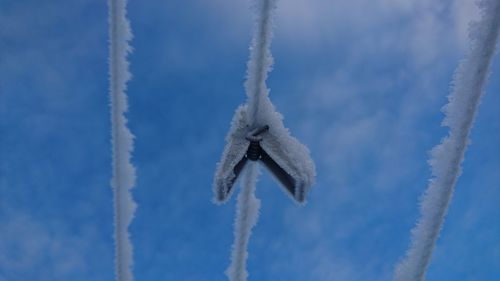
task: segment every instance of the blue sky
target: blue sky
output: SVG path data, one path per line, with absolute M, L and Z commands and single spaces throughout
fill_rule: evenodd
M 478 15 L 471 0 L 442 1 L 368 0 L 279 0 L 272 51 L 276 62 L 268 82 L 270 96 L 293 134 L 309 147 L 317 168 L 317 182 L 305 207 L 296 207 L 264 171 L 256 190 L 262 204 L 261 215 L 250 242 L 249 280 L 314 280 L 323 281 L 390 280 L 394 266 L 408 248 L 410 231 L 418 216 L 418 199 L 429 182 L 428 151 L 446 135 L 447 129 L 440 126 L 453 72 L 467 47 L 466 34 L 468 21 Z M 5 1 L 0 2 L 0 281 L 51 280 L 113 280 L 113 216 L 112 209 L 110 124 L 107 67 L 107 1 L 87 0 Z M 129 127 L 136 137 L 133 159 L 138 175 L 134 196 L 139 206 L 130 230 L 134 249 L 136 280 L 225 280 L 224 272 L 229 262 L 235 199 L 220 207 L 211 203 L 212 178 L 234 110 L 245 100 L 243 85 L 252 25 L 249 1 L 220 0 L 164 1 L 130 1 L 129 16 L 134 34 L 134 53 L 130 56 L 132 79 L 129 84 Z M 500 78 L 500 62 L 497 56 L 472 134 L 461 177 L 429 270 L 427 280 L 497 280 L 500 276 L 500 190 Z

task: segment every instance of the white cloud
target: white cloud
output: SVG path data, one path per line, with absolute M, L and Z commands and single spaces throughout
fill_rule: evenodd
M 455 32 L 456 39 L 459 44 L 458 44 L 462 50 L 467 46 L 468 38 L 468 33 L 469 23 L 473 20 L 479 19 L 479 10 L 475 4 L 476 1 L 472 0 L 455 0 L 453 7 L 454 18 Z
M 88 265 L 85 259 L 89 246 L 91 232 L 72 235 L 65 231 L 66 227 L 56 222 L 41 222 L 24 213 L 15 213 L 9 212 L 7 219 L 2 221 L 0 225 L 0 233 L 2 233 L 2 239 L 0 239 L 0 267 L 5 274 L 10 277 L 3 277 L 13 281 L 30 280 L 38 280 L 42 281 L 47 280 L 66 280 L 73 277 L 75 273 L 80 273 L 82 278 L 87 277 L 84 273 L 88 271 Z
M 276 36 L 286 42 L 278 43 L 293 49 L 304 50 L 320 48 L 330 48 L 345 44 L 349 45 L 356 53 L 372 50 L 384 50 L 393 49 L 408 53 L 413 64 L 418 68 L 431 66 L 438 59 L 442 49 L 453 52 L 465 45 L 464 36 L 464 25 L 475 12 L 469 0 L 456 0 L 460 3 L 450 1 L 446 2 L 428 1 L 382 0 L 337 1 L 321 0 L 310 1 L 304 0 L 291 0 L 278 2 L 278 11 Z M 377 56 L 377 52 L 373 52 L 371 56 Z M 334 53 L 335 49 L 330 50 Z

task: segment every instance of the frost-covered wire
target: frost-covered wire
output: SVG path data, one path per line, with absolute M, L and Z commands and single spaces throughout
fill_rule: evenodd
M 247 79 L 245 83 L 245 88 L 248 100 L 248 105 L 247 118 L 251 127 L 256 126 L 260 113 L 262 103 L 267 101 L 268 90 L 265 83 L 272 64 L 272 57 L 270 53 L 270 47 L 272 36 L 272 13 L 275 6 L 275 0 L 254 0 L 253 5 L 256 12 L 256 21 L 254 33 L 250 49 L 250 58 L 247 64 Z M 253 226 L 257 223 L 260 205 L 260 201 L 255 196 L 255 187 L 258 174 L 258 168 L 256 162 L 251 162 L 246 166 L 241 190 L 237 202 L 237 209 L 234 234 L 235 236 L 232 248 L 231 263 L 225 273 L 231 281 L 243 281 L 247 280 L 248 274 L 246 267 L 246 263 L 248 256 L 248 244 Z
M 416 226 L 412 231 L 412 238 L 410 247 L 404 259 L 396 266 L 394 278 L 395 281 L 421 281 L 425 279 L 426 272 L 452 196 L 458 178 L 461 172 L 461 165 L 469 140 L 469 136 L 484 89 L 499 34 L 500 22 L 500 0 L 484 0 L 478 3 L 481 10 L 481 19 L 471 24 L 469 32 L 470 46 L 465 58 L 461 63 L 455 73 L 452 91 L 448 98 L 449 102 L 444 108 L 445 118 L 442 125 L 449 127 L 449 135 L 438 145 L 432 149 L 429 163 L 432 170 L 432 179 L 422 199 L 420 209 L 421 215 Z
M 232 248 L 231 263 L 226 272 L 226 274 L 230 281 L 243 281 L 247 280 L 248 274 L 246 267 L 246 263 L 248 256 L 248 245 L 252 229 L 256 224 L 258 220 L 260 205 L 260 201 L 255 196 L 256 181 L 258 174 L 258 168 L 256 162 L 250 162 L 246 168 L 242 184 L 242 188 L 238 196 L 237 203 L 237 209 L 234 232 L 235 239 Z
M 127 56 L 131 49 L 129 45 L 132 35 L 129 23 L 126 17 L 126 0 L 108 0 L 109 14 L 109 68 L 112 135 L 113 165 L 113 175 L 111 183 L 114 195 L 115 251 L 115 273 L 117 281 L 132 281 L 133 251 L 129 235 L 128 227 L 132 221 L 136 206 L 130 191 L 135 183 L 135 169 L 131 163 L 131 153 L 133 149 L 133 136 L 127 127 L 127 120 L 124 115 L 128 108 L 126 92 L 126 83 L 131 78 Z
M 265 82 L 272 66 L 273 60 L 270 50 L 271 40 L 272 42 L 273 14 L 276 7 L 276 0 L 254 0 L 253 5 L 256 15 L 256 21 L 254 33 L 250 49 L 250 58 L 247 64 L 247 79 L 245 83 L 245 88 L 248 100 L 248 117 L 251 126 L 256 125 L 261 110 L 265 108 L 261 104 L 267 101 L 268 90 Z

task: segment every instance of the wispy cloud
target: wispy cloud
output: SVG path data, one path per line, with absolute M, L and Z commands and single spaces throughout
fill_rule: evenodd
M 500 2 L 486 0 L 479 3 L 483 15 L 480 20 L 471 24 L 469 36 L 471 42 L 471 46 L 465 58 L 459 66 L 456 72 L 453 83 L 453 90 L 449 97 L 449 103 L 444 107 L 445 117 L 443 124 L 450 128 L 449 135 L 437 146 L 432 150 L 430 162 L 433 176 L 427 190 L 422 199 L 421 206 L 421 216 L 416 226 L 412 231 L 412 241 L 406 256 L 396 267 L 394 279 L 398 281 L 419 281 L 424 280 L 429 263 L 459 176 L 461 172 L 461 166 L 469 140 L 469 136 L 483 91 L 485 82 L 488 75 L 491 62 L 495 49 L 500 27 Z
M 9 209 L 2 218 L 0 225 L 2 236 L 0 240 L 0 280 L 9 281 L 38 280 L 42 281 L 57 280 L 90 280 L 96 276 L 112 277 L 107 266 L 113 263 L 107 261 L 109 257 L 106 244 L 108 239 L 105 235 L 101 235 L 98 225 L 93 222 L 87 222 L 80 224 L 77 231 L 67 226 L 66 220 L 41 218 L 24 211 Z

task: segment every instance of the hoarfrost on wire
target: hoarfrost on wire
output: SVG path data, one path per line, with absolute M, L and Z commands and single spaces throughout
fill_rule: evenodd
M 109 12 L 109 65 L 110 87 L 111 120 L 112 132 L 111 140 L 112 144 L 113 176 L 111 181 L 114 197 L 115 251 L 115 277 L 117 281 L 133 281 L 132 267 L 133 263 L 133 249 L 128 229 L 133 218 L 136 207 L 130 191 L 134 187 L 136 178 L 135 169 L 131 163 L 131 154 L 133 150 L 133 136 L 127 127 L 127 120 L 125 114 L 128 108 L 126 92 L 126 85 L 131 76 L 127 56 L 131 49 L 129 42 L 132 37 L 129 21 L 126 16 L 126 0 L 108 0 Z
M 445 116 L 443 125 L 449 127 L 449 135 L 438 145 L 432 149 L 429 162 L 432 172 L 432 179 L 421 201 L 420 210 L 421 214 L 417 224 L 412 231 L 411 245 L 403 260 L 395 268 L 394 281 L 423 281 L 438 237 L 442 227 L 458 178 L 461 173 L 461 166 L 468 143 L 470 133 L 484 89 L 499 34 L 500 24 L 500 0 L 483 0 L 478 3 L 481 10 L 481 19 L 477 22 L 471 23 L 469 33 L 470 47 L 466 56 L 457 69 L 452 84 L 452 91 L 448 98 L 449 102 L 443 109 Z

